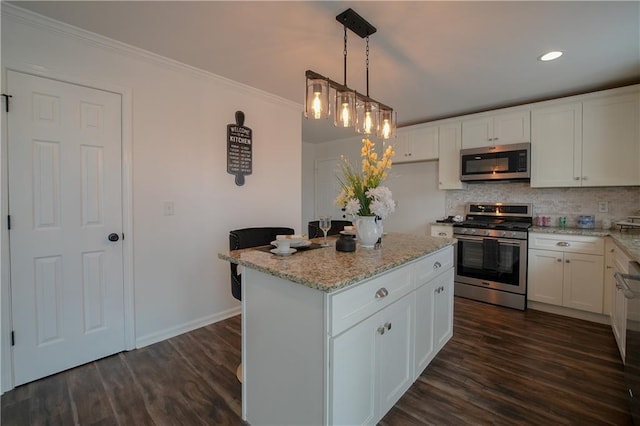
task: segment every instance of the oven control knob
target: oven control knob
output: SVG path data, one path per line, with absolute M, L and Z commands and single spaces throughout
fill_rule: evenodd
M 501 234 L 502 237 L 505 237 L 506 236 L 506 232 L 504 231 L 502 231 Z
M 489 230 L 485 230 L 484 233 L 485 236 L 489 236 L 490 235 L 490 231 Z
M 474 229 L 472 229 L 468 232 L 471 234 L 475 234 L 476 232 L 476 230 Z
M 511 232 L 511 237 L 516 237 L 517 233 L 514 231 Z

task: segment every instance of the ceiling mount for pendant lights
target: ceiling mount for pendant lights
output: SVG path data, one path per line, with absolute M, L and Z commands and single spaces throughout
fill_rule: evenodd
M 375 27 L 351 9 L 347 10 L 336 16 L 336 20 L 344 26 L 344 84 L 339 83 L 310 70 L 306 70 L 305 118 L 315 119 L 328 119 L 333 113 L 334 119 L 334 125 L 338 127 L 355 127 L 358 132 L 367 135 L 376 135 L 384 140 L 395 136 L 396 116 L 393 109 L 369 97 L 369 36 L 377 31 Z M 349 88 L 347 84 L 347 28 L 359 36 L 366 39 L 366 95 Z

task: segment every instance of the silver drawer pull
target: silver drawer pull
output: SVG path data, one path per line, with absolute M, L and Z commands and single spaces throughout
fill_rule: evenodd
M 385 327 L 387 331 L 391 330 L 392 326 L 391 322 L 386 322 L 388 323 L 385 323 L 384 327 Z
M 377 332 L 382 335 L 385 334 L 385 328 L 384 326 L 380 326 L 379 328 L 378 326 Z
M 438 236 L 446 236 L 448 235 L 444 232 L 440 232 L 439 231 Z
M 377 299 L 380 299 L 385 297 L 388 296 L 389 293 L 387 289 L 383 287 L 384 288 L 380 288 L 375 294 L 375 298 Z
M 438 261 L 436 261 L 433 266 L 433 269 L 437 269 L 441 267 L 443 265 Z
M 570 245 L 570 243 L 566 242 L 559 242 L 555 245 L 562 247 L 569 247 Z

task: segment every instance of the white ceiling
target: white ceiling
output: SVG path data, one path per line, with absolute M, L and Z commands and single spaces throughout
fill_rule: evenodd
M 370 96 L 397 110 L 400 125 L 409 124 L 572 94 L 640 82 L 640 1 L 503 2 L 351 1 L 219 2 L 215 1 L 89 2 L 27 1 L 14 4 L 47 16 L 263 90 L 302 104 L 304 93 L 304 71 L 310 69 L 340 82 L 343 78 L 343 27 L 334 18 L 350 6 L 379 30 L 370 37 Z M 348 37 L 348 87 L 365 93 L 365 41 L 350 31 Z M 353 131 L 338 133 L 328 121 L 303 120 L 303 139 L 311 143 L 353 136 Z M 559 60 L 547 63 L 536 60 L 543 52 L 560 49 L 566 53 Z

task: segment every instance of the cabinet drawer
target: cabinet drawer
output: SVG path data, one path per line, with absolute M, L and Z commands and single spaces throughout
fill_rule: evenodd
M 604 239 L 600 237 L 573 235 L 547 234 L 529 233 L 529 248 L 538 249 L 577 253 L 600 255 L 604 255 Z
M 431 227 L 431 236 L 438 237 L 442 237 L 453 238 L 453 226 L 449 225 L 442 225 L 432 224 Z
M 453 246 L 449 246 L 423 259 L 419 260 L 415 265 L 416 287 L 418 287 L 428 282 L 437 276 L 453 267 Z
M 629 263 L 631 259 L 624 253 L 620 247 L 616 245 L 614 256 L 614 267 L 617 272 L 624 273 L 629 273 Z
M 412 277 L 413 265 L 410 264 L 399 269 L 391 271 L 381 276 L 372 279 L 356 286 L 348 288 L 340 293 L 329 296 L 329 318 L 328 331 L 330 335 L 335 336 L 407 294 L 413 290 L 413 284 Z

